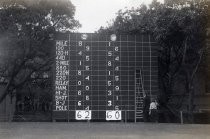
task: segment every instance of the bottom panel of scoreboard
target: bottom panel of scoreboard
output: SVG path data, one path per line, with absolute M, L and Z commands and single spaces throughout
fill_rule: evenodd
M 135 113 L 134 111 L 130 111 L 114 110 L 103 110 L 99 111 L 87 110 L 77 110 L 73 111 L 64 111 L 66 112 L 54 111 L 53 113 L 53 117 L 54 121 L 134 121 L 135 117 Z

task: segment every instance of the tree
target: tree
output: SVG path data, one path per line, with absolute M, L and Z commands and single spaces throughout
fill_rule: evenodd
M 80 26 L 79 22 L 74 19 L 75 8 L 69 0 L 35 0 L 37 1 L 29 0 L 1 0 L 0 5 L 0 30 L 1 34 L 0 39 L 1 39 L 0 46 L 2 58 L 3 59 L 0 63 L 0 71 L 1 77 L 5 80 L 7 84 L 4 91 L 0 97 L 0 104 L 8 94 L 12 94 L 18 89 L 22 88 L 26 85 L 30 85 L 30 83 L 35 82 L 40 79 L 41 76 L 36 76 L 32 77 L 33 74 L 40 75 L 46 72 L 51 70 L 54 59 L 53 55 L 53 37 L 56 32 L 63 31 L 70 31 Z
M 177 93 L 184 98 L 184 96 L 189 96 L 188 110 L 192 115 L 193 107 L 193 94 L 194 79 L 197 71 L 202 60 L 203 55 L 205 51 L 205 42 L 206 36 L 207 20 L 209 16 L 207 12 L 207 8 L 205 2 L 198 3 L 178 4 L 173 7 L 167 5 L 161 4 L 154 0 L 148 8 L 143 5 L 136 9 L 127 10 L 123 12 L 120 10 L 117 15 L 114 21 L 106 28 L 102 28 L 97 32 L 101 33 L 106 32 L 127 33 L 132 34 L 145 33 L 149 33 L 153 35 L 156 40 L 160 45 L 159 52 L 159 67 L 160 93 L 160 99 L 161 107 L 166 110 L 172 112 L 175 116 L 179 117 L 179 113 L 176 112 L 180 110 L 184 99 L 177 99 L 176 102 L 171 103 Z M 180 81 L 184 85 L 184 90 L 180 92 L 177 92 L 176 89 L 182 87 L 175 84 Z

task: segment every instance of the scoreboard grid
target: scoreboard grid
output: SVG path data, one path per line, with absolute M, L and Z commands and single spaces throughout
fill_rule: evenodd
M 143 80 L 145 93 L 151 97 L 151 98 L 157 95 L 158 91 L 158 83 L 157 50 L 157 45 L 155 41 L 151 39 L 150 35 L 138 35 L 134 36 L 126 35 L 115 35 L 117 34 L 104 35 L 92 33 L 72 33 L 68 34 L 58 34 L 56 40 L 55 53 L 56 57 L 55 62 L 55 87 L 53 113 L 53 119 L 61 119 L 69 121 L 80 120 L 92 120 L 94 121 L 107 120 L 107 113 L 112 114 L 108 117 L 119 114 L 120 119 L 109 119 L 112 120 L 135 120 L 135 99 L 136 94 L 135 75 L 134 76 L 136 70 L 140 69 L 143 73 L 142 78 Z M 88 114 L 85 119 L 80 113 Z M 65 99 L 59 99 L 66 95 Z M 84 118 L 79 119 L 77 115 Z M 62 85 L 63 81 L 67 84 Z M 115 40 L 110 37 L 115 37 Z

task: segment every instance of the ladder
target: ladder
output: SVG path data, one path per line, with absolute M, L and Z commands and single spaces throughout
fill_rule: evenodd
M 143 120 L 143 109 L 144 105 L 143 103 L 145 95 L 144 85 L 142 76 L 142 72 L 141 69 L 136 69 L 135 72 L 135 123 L 138 120 Z

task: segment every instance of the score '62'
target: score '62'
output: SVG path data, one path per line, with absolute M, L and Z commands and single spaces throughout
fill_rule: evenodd
M 75 116 L 76 120 L 91 120 L 91 111 L 89 110 L 76 110 Z

